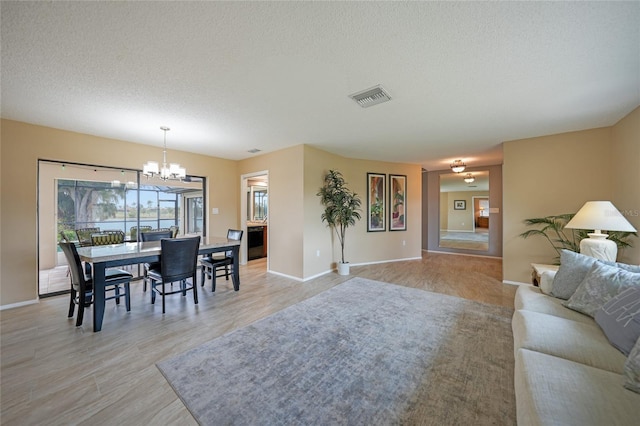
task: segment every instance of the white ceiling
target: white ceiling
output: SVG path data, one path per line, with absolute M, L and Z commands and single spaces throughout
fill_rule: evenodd
M 0 2 L 1 23 L 1 113 L 4 118 L 158 146 L 162 145 L 161 125 L 172 127 L 166 138 L 170 148 L 237 160 L 256 155 L 246 152 L 254 147 L 266 152 L 305 143 L 347 157 L 419 164 L 429 170 L 446 169 L 452 160 L 461 158 L 470 166 L 501 164 L 503 141 L 613 125 L 640 104 L 640 2 L 160 2 Z M 347 95 L 380 84 L 392 95 L 392 101 L 362 109 Z
M 489 191 L 489 170 L 475 171 L 465 171 L 461 173 L 452 173 L 440 174 L 440 192 L 458 192 L 481 191 Z M 474 182 L 470 183 L 465 182 L 464 179 L 469 173 L 475 178 Z

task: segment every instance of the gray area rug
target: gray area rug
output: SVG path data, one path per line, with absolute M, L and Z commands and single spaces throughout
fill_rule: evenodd
M 359 278 L 354 278 L 329 290 L 240 329 L 231 332 L 157 365 L 176 392 L 199 423 L 209 425 L 314 425 L 318 424 L 371 425 L 407 424 L 434 425 L 515 425 L 515 400 L 513 388 L 513 348 L 511 326 L 512 310 L 421 290 Z

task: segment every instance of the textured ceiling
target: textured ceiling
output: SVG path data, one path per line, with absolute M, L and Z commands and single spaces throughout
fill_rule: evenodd
M 4 118 L 158 146 L 162 146 L 161 124 L 172 128 L 167 137 L 169 148 L 233 159 L 249 158 L 252 147 L 267 152 L 299 144 L 307 144 L 348 157 L 420 164 L 428 170 L 446 169 L 451 161 L 461 157 L 469 166 L 500 164 L 502 141 L 612 125 L 640 104 L 640 2 L 149 2 L 1 2 L 1 113 Z M 362 109 L 347 95 L 380 84 L 392 95 L 392 101 Z

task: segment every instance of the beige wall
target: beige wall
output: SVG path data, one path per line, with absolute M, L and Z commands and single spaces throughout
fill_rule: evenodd
M 265 171 L 269 171 L 269 267 L 270 271 L 305 280 L 331 270 L 341 255 L 338 240 L 320 219 L 323 209 L 316 194 L 322 184 L 324 175 L 330 169 L 336 169 L 342 172 L 350 188 L 362 196 L 363 208 L 363 219 L 347 231 L 345 257 L 352 264 L 420 257 L 421 231 L 421 184 L 420 167 L 416 165 L 380 162 L 344 158 L 309 146 L 301 145 L 291 148 L 239 161 L 239 175 Z M 407 231 L 400 232 L 366 233 L 365 207 L 366 199 L 366 172 L 401 174 L 407 175 Z
M 503 145 L 504 159 L 503 171 L 504 179 L 504 248 L 503 269 L 505 281 L 530 282 L 530 263 L 552 263 L 556 253 L 544 238 L 523 239 L 518 236 L 529 228 L 523 224 L 524 219 L 566 213 L 575 213 L 588 200 L 612 200 L 617 208 L 628 212 L 627 217 L 636 228 L 640 229 L 638 214 L 640 210 L 639 178 L 640 150 L 640 113 L 638 108 L 613 127 L 595 129 L 507 142 Z M 631 263 L 639 263 L 640 240 L 632 238 L 634 249 L 625 251 L 619 259 Z
M 441 218 L 440 229 L 452 231 L 473 231 L 474 227 L 473 204 L 473 197 L 489 196 L 489 192 L 485 191 L 461 191 L 457 192 L 451 192 L 443 193 L 441 197 L 441 215 L 444 214 Z M 466 203 L 466 210 L 458 210 L 454 209 L 454 200 L 464 200 Z
M 640 231 L 640 107 L 638 107 L 612 128 L 612 194 L 611 199 L 613 203 L 625 216 L 634 227 Z M 626 263 L 640 264 L 640 238 L 631 238 L 633 247 L 624 249 L 619 255 L 619 260 Z
M 323 182 L 324 175 L 330 168 L 341 171 L 350 189 L 360 195 L 362 202 L 362 219 L 346 231 L 345 260 L 353 264 L 357 264 L 416 258 L 421 257 L 421 244 L 422 224 L 421 220 L 422 200 L 422 183 L 420 166 L 407 164 L 362 160 L 337 156 L 306 146 L 305 157 L 305 219 L 305 276 L 310 277 L 335 267 L 335 262 L 340 261 L 340 247 L 337 239 L 320 219 L 323 209 L 316 195 Z M 387 174 L 387 192 L 389 188 L 388 174 L 407 175 L 406 213 L 407 231 L 367 232 L 366 208 L 367 196 L 367 172 L 371 172 Z M 316 256 L 320 249 L 320 257 Z
M 303 277 L 303 255 L 302 251 L 304 211 L 303 204 L 303 164 L 304 145 L 299 145 L 293 147 L 257 156 L 238 162 L 238 179 L 243 175 L 258 172 L 267 171 L 269 176 L 268 215 L 268 254 L 269 270 L 293 277 Z M 237 220 L 241 222 L 239 215 Z
M 1 120 L 1 173 L 2 191 L 0 196 L 1 224 L 1 235 L 0 306 L 8 305 L 37 299 L 37 189 L 37 171 L 38 159 L 43 159 L 139 169 L 143 163 L 152 158 L 160 158 L 162 152 L 161 148 L 103 138 L 7 120 Z M 220 214 L 208 217 L 208 235 L 226 235 L 226 229 L 237 225 L 239 188 L 237 176 L 237 162 L 177 151 L 168 150 L 169 159 L 185 166 L 190 174 L 207 177 L 209 187 L 207 191 L 208 204 L 220 207 Z

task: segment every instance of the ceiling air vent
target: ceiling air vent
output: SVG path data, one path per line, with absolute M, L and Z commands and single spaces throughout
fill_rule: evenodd
M 360 106 L 364 108 L 368 107 L 384 102 L 391 100 L 390 95 L 382 88 L 383 87 L 379 85 L 359 92 L 349 95 L 349 97 L 356 101 Z

